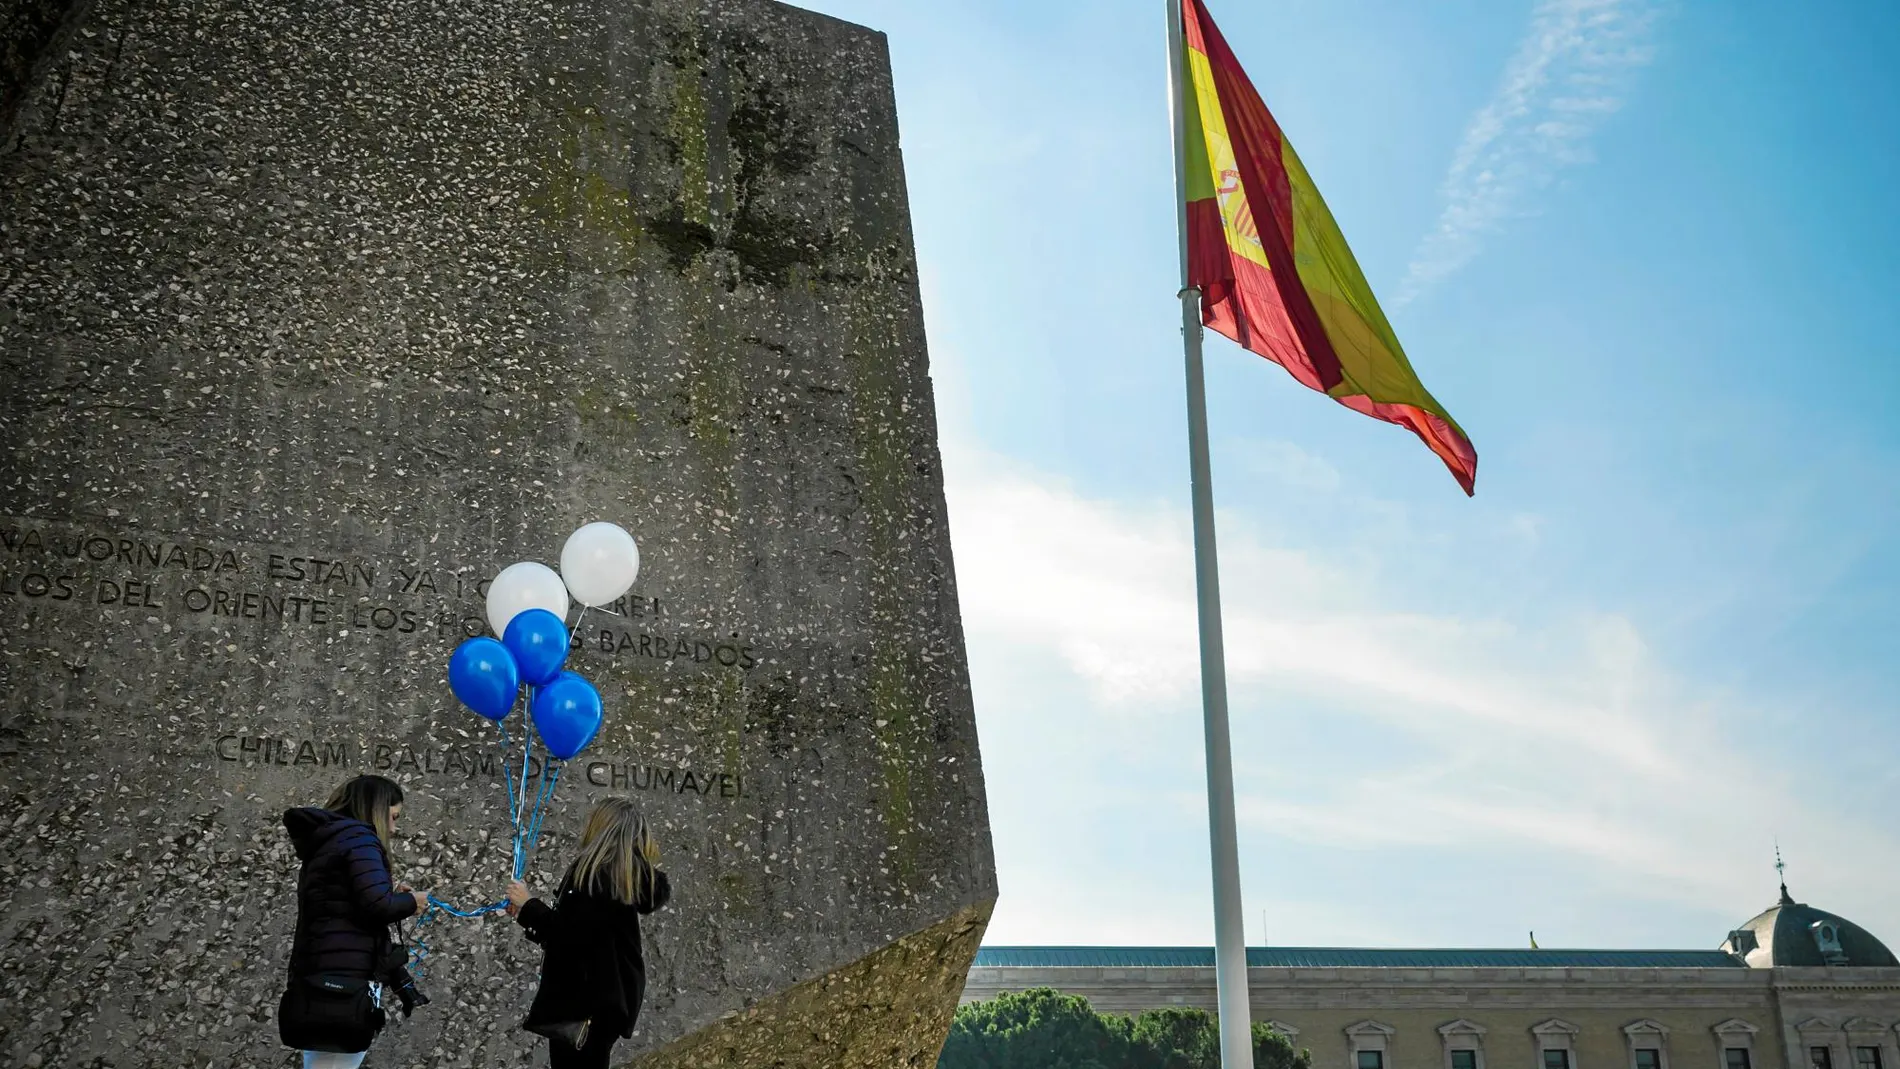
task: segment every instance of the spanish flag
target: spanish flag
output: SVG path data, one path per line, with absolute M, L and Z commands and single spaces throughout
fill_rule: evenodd
M 1442 459 L 1469 495 L 1474 490 L 1477 453 L 1466 435 L 1419 381 L 1338 227 L 1307 172 L 1199 0 L 1182 0 L 1185 66 L 1183 87 L 1188 285 L 1200 290 L 1203 324 L 1287 369 L 1298 381 L 1356 411 L 1411 429 Z

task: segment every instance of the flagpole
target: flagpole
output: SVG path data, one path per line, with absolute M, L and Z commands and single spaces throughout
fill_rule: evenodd
M 1186 166 L 1182 92 L 1185 84 L 1184 30 L 1181 0 L 1168 0 L 1169 101 L 1173 136 L 1181 287 L 1180 292 L 1186 383 L 1211 862 L 1212 866 L 1218 1011 L 1223 1069 L 1253 1069 L 1250 1004 L 1240 885 L 1214 517 L 1213 512 L 1198 291 L 1189 285 L 1187 231 Z

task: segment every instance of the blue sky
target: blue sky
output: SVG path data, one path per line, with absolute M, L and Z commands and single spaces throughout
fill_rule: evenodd
M 1278 367 L 1210 338 L 1209 377 L 1249 941 L 1291 945 L 1523 945 L 1707 947 L 1773 899 L 1772 840 L 1781 840 L 1794 892 L 1900 943 L 1900 722 L 1900 608 L 1900 361 L 1900 150 L 1895 149 L 1900 7 L 1852 2 L 1776 5 L 1762 0 L 1216 0 L 1212 10 L 1332 207 L 1423 378 L 1477 442 L 1481 474 L 1471 501 L 1416 439 L 1301 390 Z M 824 0 L 809 5 L 889 33 L 946 454 L 951 514 L 1002 888 L 990 943 L 1205 943 L 1211 939 L 1187 505 L 1172 186 L 1160 0 Z

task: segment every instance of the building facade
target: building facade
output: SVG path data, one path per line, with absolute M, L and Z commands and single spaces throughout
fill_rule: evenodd
M 1254 1020 L 1269 1022 L 1313 1054 L 1316 1069 L 1900 1069 L 1900 960 L 1868 932 L 1840 917 L 1791 900 L 1784 886 L 1781 901 L 1730 934 L 1719 949 L 1705 951 L 1583 950 L 1380 950 L 1337 948 L 1249 948 L 1250 997 Z M 1206 948 L 996 948 L 981 950 L 964 993 L 965 1002 L 1042 986 L 1084 996 L 1101 1012 L 1130 1013 L 1170 1006 L 1216 1008 L 1213 950 Z

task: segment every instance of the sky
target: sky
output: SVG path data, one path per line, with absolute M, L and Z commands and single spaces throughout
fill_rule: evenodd
M 1795 897 L 1849 917 L 1900 947 L 1900 533 L 1900 199 L 1899 6 L 1846 0 L 1210 0 L 1212 13 L 1321 189 L 1425 383 L 1473 437 L 1481 462 L 1473 500 L 1414 437 L 1301 389 L 1280 368 L 1209 335 L 1208 382 L 1247 938 L 1276 945 L 1526 946 L 1709 948 L 1775 899 L 1777 841 Z M 888 33 L 942 432 L 949 508 L 1001 889 L 988 944 L 1209 944 L 1212 935 L 1162 0 L 810 0 L 806 5 Z

